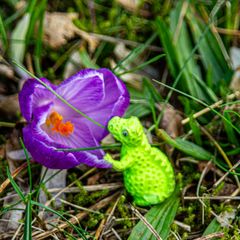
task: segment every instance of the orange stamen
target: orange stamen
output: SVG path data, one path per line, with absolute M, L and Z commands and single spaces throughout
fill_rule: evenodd
M 46 120 L 46 122 L 45 122 L 47 126 L 48 127 L 52 126 L 52 131 L 55 131 L 59 133 L 64 136 L 68 136 L 69 135 L 73 132 L 74 128 L 74 125 L 69 121 L 68 121 L 65 123 L 63 123 L 63 116 L 58 113 L 54 111 L 55 112 L 52 112 Z

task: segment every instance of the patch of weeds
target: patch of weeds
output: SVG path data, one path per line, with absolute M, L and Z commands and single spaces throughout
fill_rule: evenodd
M 84 226 L 85 224 L 88 228 L 88 230 L 94 230 L 99 223 L 104 217 L 104 214 L 100 213 L 90 213 L 87 221 L 84 222 Z
M 129 211 L 129 210 L 125 204 L 124 204 L 126 199 L 125 196 L 122 195 L 120 198 L 120 199 L 117 205 L 117 209 L 119 213 L 120 218 L 124 219 L 120 221 L 120 224 L 124 226 L 122 227 L 125 229 L 131 228 L 133 224 L 132 223 L 130 219 L 128 219 L 132 216 L 131 215 Z
M 76 173 L 71 173 L 73 174 L 69 175 L 69 178 L 72 183 L 74 180 L 76 185 L 79 189 L 79 193 L 75 194 L 69 194 L 68 198 L 68 202 L 69 201 L 80 206 L 85 206 L 89 204 L 93 204 L 98 199 L 102 198 L 107 195 L 108 195 L 109 191 L 110 190 L 103 190 L 94 192 L 90 194 L 85 190 L 80 180 L 77 179 L 77 177 Z

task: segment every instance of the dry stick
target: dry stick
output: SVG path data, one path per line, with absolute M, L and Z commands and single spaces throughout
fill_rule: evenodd
M 223 105 L 224 100 L 219 100 L 219 101 L 209 106 L 210 107 L 205 108 L 194 114 L 193 113 L 193 117 L 194 119 L 199 117 L 207 113 L 213 109 L 219 107 L 222 103 Z M 236 92 L 231 94 L 227 96 L 227 100 L 232 100 L 237 97 L 240 96 L 240 91 L 236 91 Z M 184 119 L 181 121 L 182 125 L 184 125 L 190 121 L 190 120 L 189 116 L 188 118 Z
M 114 228 L 111 229 L 111 230 L 114 234 L 118 240 L 122 240 L 122 239 Z
M 12 172 L 11 174 L 12 178 L 15 178 L 21 171 L 27 167 L 28 163 L 26 162 L 24 163 L 19 167 Z M 7 179 L 1 184 L 0 189 L 0 193 L 2 193 L 5 188 L 9 185 L 10 181 L 11 180 Z
M 222 34 L 233 35 L 240 37 L 240 31 L 236 29 L 228 29 L 216 27 L 215 29 L 218 33 Z
M 100 236 L 100 240 L 102 239 L 103 232 L 104 232 L 110 223 L 112 219 L 113 214 L 115 210 L 120 199 L 120 195 L 111 209 L 111 211 L 106 221 L 106 222 L 105 226 L 104 226 Z
M 229 170 L 229 171 L 224 174 L 216 183 L 214 183 L 213 187 L 217 187 L 229 174 L 231 172 L 235 169 L 240 165 L 240 160 L 230 169 Z
M 33 237 L 35 238 L 33 239 L 39 240 L 44 239 L 52 235 L 53 234 L 58 232 L 70 226 L 69 225 L 68 223 L 63 223 L 53 229 L 37 235 Z M 116 193 L 108 197 L 93 205 L 89 208 L 90 210 L 97 211 L 107 206 L 107 205 L 111 203 L 111 201 L 119 195 L 119 192 Z M 88 215 L 88 212 L 83 212 L 79 213 L 74 217 L 69 220 L 70 223 L 75 224 L 79 221 L 80 221 Z
M 117 182 L 115 183 L 103 184 L 91 185 L 87 186 L 83 186 L 83 189 L 89 192 L 97 191 L 102 190 L 114 190 L 123 187 L 123 184 L 121 182 Z M 48 189 L 48 192 L 51 193 L 55 193 L 61 190 L 61 194 L 62 192 L 67 193 L 76 193 L 80 191 L 81 190 L 77 187 L 68 187 L 70 188 L 65 189 L 67 188 L 61 189 L 63 188 L 54 188 Z
M 224 237 L 224 233 L 220 232 L 216 233 L 209 234 L 209 235 L 194 239 L 195 240 L 208 240 L 218 237 L 216 238 L 220 238 Z
M 133 47 L 137 47 L 141 45 L 144 45 L 144 43 L 141 43 L 129 40 L 118 38 L 106 35 L 96 34 L 97 33 L 86 32 L 77 28 L 75 29 L 76 33 L 82 37 L 82 36 L 86 38 L 89 36 L 94 38 L 97 39 L 112 43 L 125 43 L 123 44 L 131 46 Z M 157 52 L 163 52 L 163 49 L 157 46 L 151 45 L 146 47 L 149 50 Z
M 234 200 L 240 200 L 240 196 L 186 196 L 182 198 L 185 200 L 206 200 L 204 199 L 209 200 L 229 200 L 227 199 Z
M 156 238 L 158 240 L 162 240 L 162 239 L 159 234 L 158 234 L 154 228 L 141 213 L 135 208 L 130 204 L 131 209 L 136 216 L 139 217 L 139 218 L 146 226 L 152 233 Z
M 98 240 L 104 228 L 105 224 L 107 220 L 106 218 L 103 218 L 100 223 L 98 228 L 95 233 L 95 239 Z M 111 205 L 107 210 L 105 214 L 107 215 L 111 213 L 113 207 Z
M 205 166 L 204 170 L 203 170 L 201 175 L 197 186 L 196 194 L 199 198 L 199 193 L 202 182 L 205 176 L 209 170 L 210 168 L 211 161 L 208 161 L 207 165 Z M 199 200 L 202 205 L 202 224 L 204 224 L 204 209 L 205 211 L 204 207 L 206 207 L 206 205 L 200 198 Z
M 229 168 L 233 168 L 233 166 L 231 162 L 227 156 L 226 154 L 218 143 L 213 137 L 204 127 L 200 126 L 200 127 L 203 132 L 212 142 L 222 156 L 229 167 Z M 238 189 L 236 190 L 240 190 L 240 183 L 238 177 L 239 176 L 234 175 L 234 177 L 238 186 Z M 234 169 L 233 172 L 235 172 Z

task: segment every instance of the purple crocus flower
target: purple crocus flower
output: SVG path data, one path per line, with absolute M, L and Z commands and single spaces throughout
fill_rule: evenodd
M 19 94 L 19 101 L 22 114 L 28 122 L 27 126 L 23 130 L 23 137 L 25 145 L 35 161 L 49 168 L 56 169 L 66 169 L 71 168 L 82 163 L 99 168 L 105 168 L 112 167 L 103 159 L 104 153 L 102 150 L 97 150 L 73 152 L 59 151 L 58 148 L 82 148 L 99 146 L 99 142 L 107 134 L 107 130 L 96 125 L 72 109 L 64 103 L 35 79 L 28 79 L 25 83 L 22 90 Z M 41 80 L 49 86 L 71 104 L 89 117 L 103 125 L 106 126 L 110 118 L 114 116 L 122 116 L 129 104 L 129 94 L 123 82 L 119 79 L 110 71 L 106 69 L 92 70 L 94 69 L 85 69 L 74 75 L 57 86 L 51 84 L 48 80 L 41 78 Z

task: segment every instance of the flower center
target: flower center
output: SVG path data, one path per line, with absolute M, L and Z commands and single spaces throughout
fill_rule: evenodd
M 63 116 L 58 113 L 59 112 L 54 111 L 48 116 L 45 123 L 46 123 L 47 127 L 52 128 L 50 129 L 54 132 L 55 131 L 59 133 L 64 136 L 68 136 L 72 133 L 74 129 L 74 125 L 69 121 L 68 121 L 64 123 L 63 120 Z

